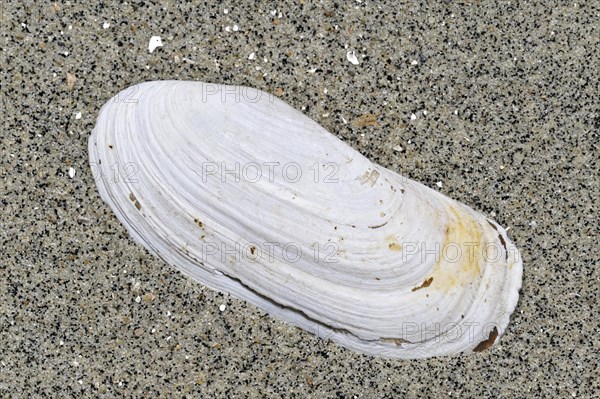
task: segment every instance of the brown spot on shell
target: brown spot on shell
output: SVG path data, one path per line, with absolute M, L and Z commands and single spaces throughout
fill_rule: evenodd
M 395 242 L 393 242 L 388 244 L 388 248 L 393 251 L 400 251 L 402 248 L 403 247 L 399 244 Z
M 431 278 L 426 279 L 420 286 L 412 288 L 412 290 L 413 292 L 423 288 L 429 287 L 431 284 L 433 280 L 433 277 L 429 277 Z
M 133 203 L 134 201 L 134 206 L 139 210 L 140 210 L 142 206 L 141 205 L 133 193 L 131 193 L 129 194 L 129 198 Z
M 494 327 L 492 331 L 489 334 L 488 339 L 485 340 L 479 343 L 473 350 L 475 352 L 480 352 L 485 350 L 491 347 L 495 341 L 499 334 L 498 331 L 497 327 Z

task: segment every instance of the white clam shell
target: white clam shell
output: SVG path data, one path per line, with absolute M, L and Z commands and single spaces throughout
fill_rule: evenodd
M 368 160 L 315 122 L 272 95 L 250 88 L 181 81 L 154 81 L 131 87 L 104 104 L 89 142 L 90 159 L 100 194 L 134 239 L 184 273 L 210 287 L 248 301 L 272 315 L 352 349 L 373 355 L 397 358 L 420 358 L 483 350 L 495 343 L 505 330 L 518 299 L 522 270 L 520 255 L 500 226 L 464 205 Z

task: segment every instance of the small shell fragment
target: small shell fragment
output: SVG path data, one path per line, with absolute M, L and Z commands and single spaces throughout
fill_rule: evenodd
M 90 225 L 92 222 L 90 219 L 84 216 L 79 215 L 76 220 L 80 224 L 86 225 Z
M 517 303 L 523 270 L 519 253 L 500 224 L 434 190 L 374 163 L 274 95 L 250 88 L 181 81 L 145 82 L 116 95 L 118 99 L 133 89 L 139 99 L 135 104 L 109 100 L 102 108 L 88 143 L 92 168 L 100 168 L 98 192 L 136 241 L 182 272 L 205 285 L 250 302 L 271 315 L 351 349 L 372 355 L 394 358 L 421 358 L 484 351 L 498 342 Z M 115 183 L 111 165 L 134 165 L 127 175 Z M 363 124 L 376 123 L 376 118 L 368 117 Z
M 346 59 L 354 65 L 358 65 L 359 63 L 359 61 L 356 56 L 354 51 L 348 51 L 346 54 Z
M 160 36 L 152 36 L 150 39 L 148 47 L 149 52 L 152 53 L 158 47 L 162 47 L 163 45 L 162 41 Z
M 72 73 L 67 73 L 67 87 L 69 91 L 72 91 L 75 85 L 77 79 L 76 79 L 75 75 L 71 74 Z

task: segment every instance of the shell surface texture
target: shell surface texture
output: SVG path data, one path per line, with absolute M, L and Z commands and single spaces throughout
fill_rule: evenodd
M 518 252 L 502 227 L 467 206 L 368 160 L 308 117 L 272 95 L 256 89 L 185 81 L 155 81 L 138 84 L 121 92 L 103 106 L 89 140 L 90 163 L 101 198 L 110 206 L 131 237 L 180 271 L 207 286 L 249 302 L 273 316 L 361 353 L 392 358 L 421 358 L 483 351 L 498 342 L 518 301 L 523 266 Z

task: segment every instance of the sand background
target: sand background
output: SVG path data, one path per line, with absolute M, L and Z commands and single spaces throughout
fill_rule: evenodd
M 229 2 L 207 5 L 197 2 L 29 2 L 5 0 L 0 3 L 1 133 L 0 140 L 0 397 L 5 398 L 311 397 L 318 398 L 481 397 L 591 397 L 599 393 L 599 282 L 598 263 L 600 4 L 596 2 L 391 2 Z M 190 281 L 134 243 L 98 195 L 88 163 L 87 140 L 101 105 L 120 90 L 137 82 L 157 79 L 183 79 L 251 86 L 271 92 L 313 118 L 373 161 L 424 183 L 485 213 L 506 228 L 523 254 L 524 274 L 521 298 L 503 340 L 490 351 L 463 357 L 394 362 L 357 354 L 271 318 L 249 305 Z M 147 45 L 152 35 L 160 36 L 164 45 L 150 54 Z M 373 114 L 371 126 L 360 127 L 361 116 Z M 359 65 L 348 62 L 347 51 L 354 51 Z

